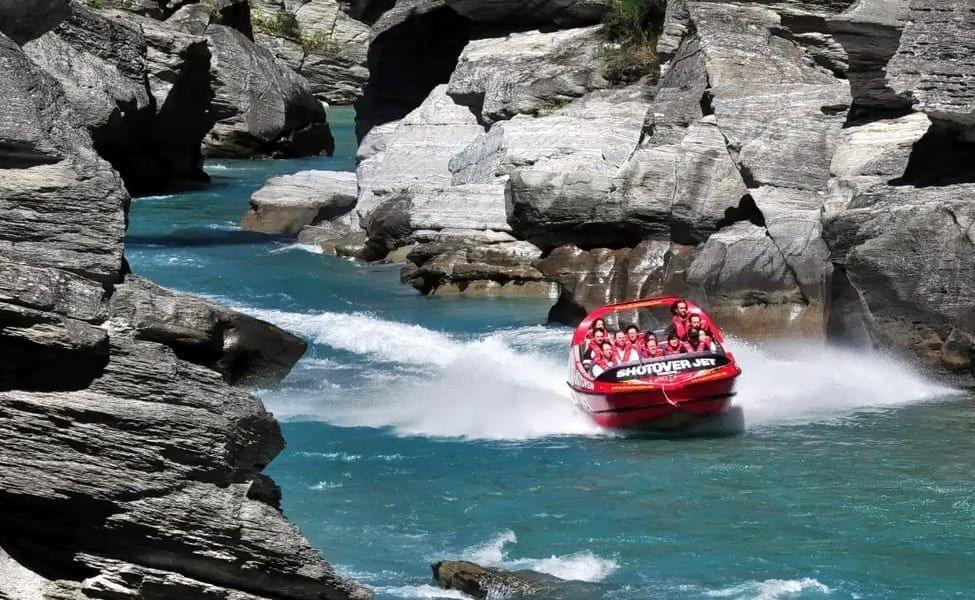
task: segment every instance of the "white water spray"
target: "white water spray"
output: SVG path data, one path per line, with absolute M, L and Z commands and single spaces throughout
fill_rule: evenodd
M 567 329 L 536 326 L 499 331 L 477 339 L 464 339 L 414 325 L 388 321 L 360 313 L 297 314 L 278 311 L 250 311 L 314 342 L 350 354 L 350 363 L 342 367 L 356 371 L 355 383 L 336 390 L 329 387 L 330 369 L 308 373 L 322 382 L 318 387 L 299 389 L 292 387 L 264 395 L 278 416 L 319 418 L 340 426 L 392 427 L 399 435 L 517 440 L 559 435 L 607 435 L 573 406 L 565 380 L 570 333 Z M 743 368 L 736 403 L 743 409 L 746 427 L 827 420 L 863 408 L 900 405 L 942 397 L 952 390 L 928 381 L 906 365 L 879 354 L 850 352 L 809 344 L 792 344 L 784 348 L 732 340 L 729 344 Z

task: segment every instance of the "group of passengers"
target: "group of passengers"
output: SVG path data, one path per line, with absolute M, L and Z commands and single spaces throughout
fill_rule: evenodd
M 590 364 L 590 369 L 593 376 L 597 376 L 613 367 L 665 357 L 689 353 L 714 351 L 716 347 L 710 326 L 701 313 L 689 311 L 686 300 L 677 300 L 670 308 L 672 319 L 664 334 L 665 341 L 662 345 L 653 331 L 642 331 L 635 325 L 629 325 L 613 333 L 608 332 L 604 319 L 598 318 L 594 320 L 587 335 L 587 348 L 584 361 Z

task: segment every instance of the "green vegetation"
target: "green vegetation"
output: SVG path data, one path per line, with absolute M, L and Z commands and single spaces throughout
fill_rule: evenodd
M 100 9 L 104 7 L 104 0 L 87 0 L 87 4 L 90 8 L 95 9 Z
M 336 56 L 343 47 L 329 35 L 321 33 L 305 33 L 293 12 L 281 11 L 275 15 L 254 11 L 251 16 L 252 25 L 254 29 L 268 35 L 284 38 L 299 44 L 306 54 L 312 53 L 327 56 Z
M 612 43 L 604 46 L 603 57 L 606 63 L 606 78 L 612 81 L 629 82 L 657 72 L 659 68 L 656 46 L 659 33 L 652 24 L 653 11 L 659 3 L 655 0 L 611 0 L 609 9 L 604 19 L 605 30 Z

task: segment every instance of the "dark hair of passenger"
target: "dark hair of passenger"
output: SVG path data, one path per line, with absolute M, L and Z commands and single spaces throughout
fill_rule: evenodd
M 679 339 L 679 335 L 678 335 L 675 327 L 672 325 L 667 328 L 665 334 L 665 338 L 668 340 L 675 338 Z
M 673 303 L 670 308 L 670 311 L 672 315 L 677 315 L 678 305 L 683 304 L 687 304 L 685 300 L 681 299 L 679 299 Z
M 653 342 L 658 343 L 659 343 L 659 341 L 655 334 L 652 332 L 648 332 L 646 336 L 645 343 L 646 343 L 652 340 Z
M 600 349 L 605 353 L 607 353 L 607 347 L 609 348 L 608 353 L 612 353 L 613 345 L 609 342 L 604 342 L 600 345 Z
M 640 330 L 638 326 L 632 324 L 628 326 L 627 326 L 625 331 L 628 333 L 632 330 L 636 330 L 639 334 Z
M 598 318 L 593 321 L 591 328 L 592 330 L 601 329 L 606 330 L 605 320 L 602 318 Z

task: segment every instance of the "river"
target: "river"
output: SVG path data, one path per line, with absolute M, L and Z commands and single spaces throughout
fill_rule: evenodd
M 905 366 L 879 355 L 827 351 L 801 342 L 779 347 L 732 341 L 744 369 L 738 397 L 747 421 L 744 434 L 714 438 L 654 439 L 620 437 L 597 430 L 571 406 L 563 376 L 569 329 L 544 325 L 548 301 L 427 299 L 399 283 L 397 267 L 367 265 L 315 254 L 287 239 L 241 232 L 234 224 L 247 208 L 249 195 L 271 176 L 308 168 L 352 170 L 355 152 L 351 111 L 333 109 L 329 115 L 339 144 L 335 157 L 280 161 L 216 161 L 207 164 L 213 185 L 193 192 L 135 199 L 131 211 L 127 255 L 134 272 L 173 288 L 201 294 L 275 322 L 310 340 L 311 348 L 279 390 L 255 390 L 282 421 L 288 446 L 268 470 L 283 488 L 283 510 L 338 569 L 376 588 L 379 598 L 463 597 L 433 587 L 428 563 L 443 558 L 466 558 L 486 565 L 532 569 L 586 583 L 584 596 L 623 600 L 653 598 L 970 598 L 975 592 L 975 412 L 971 396 L 928 381 Z

